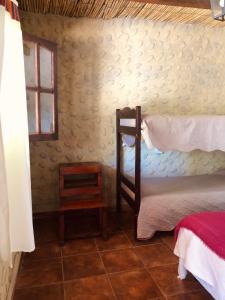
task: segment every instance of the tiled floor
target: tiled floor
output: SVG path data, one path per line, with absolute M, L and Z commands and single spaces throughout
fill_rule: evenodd
M 173 254 L 173 235 L 169 233 L 158 234 L 148 242 L 138 242 L 134 240 L 131 228 L 132 219 L 129 213 L 125 211 L 123 221 L 120 226 L 113 214 L 110 219 L 110 238 L 106 242 L 100 238 L 92 238 L 73 240 L 67 242 L 63 248 L 59 246 L 57 240 L 57 223 L 55 219 L 49 218 L 41 219 L 34 222 L 37 248 L 34 253 L 26 254 L 23 258 L 17 281 L 14 300 L 97 300 L 116 299 L 127 300 L 131 299 L 148 300 L 153 299 L 184 300 L 205 300 L 212 299 L 203 289 L 193 277 L 189 275 L 187 279 L 182 281 L 177 278 L 177 259 Z M 77 219 L 68 221 L 68 235 L 73 236 L 80 233 L 94 233 L 96 229 L 94 218 L 82 218 L 83 223 Z

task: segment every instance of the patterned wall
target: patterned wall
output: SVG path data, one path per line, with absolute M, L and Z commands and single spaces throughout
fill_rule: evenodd
M 99 161 L 104 165 L 105 183 L 109 202 L 114 203 L 115 156 L 115 109 L 119 107 L 141 105 L 144 113 L 193 114 L 225 114 L 225 88 L 224 84 L 225 72 L 225 40 L 224 29 L 216 29 L 195 25 L 188 25 L 172 23 L 154 22 L 144 20 L 128 19 L 99 20 L 91 19 L 76 19 L 54 16 L 23 13 L 22 18 L 23 31 L 57 42 L 58 46 L 58 92 L 59 114 L 59 141 L 30 143 L 31 159 L 33 202 L 35 211 L 54 210 L 58 204 L 58 163 L 78 161 Z M 143 174 L 157 176 L 195 174 L 211 172 L 225 166 L 225 154 L 220 152 L 204 153 L 197 151 L 190 153 L 167 152 L 163 154 L 149 153 L 143 144 L 142 159 Z M 133 149 L 125 149 L 128 153 L 126 167 L 130 173 L 133 169 Z

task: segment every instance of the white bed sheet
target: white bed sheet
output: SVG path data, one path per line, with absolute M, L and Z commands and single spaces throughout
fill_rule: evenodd
M 178 274 L 181 280 L 186 278 L 187 271 L 191 272 L 196 278 L 205 288 L 216 300 L 225 300 L 225 260 L 221 258 L 205 245 L 200 238 L 191 231 L 181 227 L 178 237 L 174 250 L 174 254 L 179 257 L 179 261 Z
M 162 151 L 174 150 L 188 152 L 197 149 L 208 151 L 218 150 L 225 151 L 225 139 L 222 137 L 225 130 L 225 115 L 199 115 L 189 116 L 185 115 L 181 116 L 157 115 L 152 115 L 143 118 L 142 125 L 142 135 L 149 149 L 156 148 Z
M 151 115 L 149 116 L 144 116 L 142 120 L 142 136 L 148 148 L 151 149 L 157 148 L 161 151 L 177 151 L 188 152 L 197 149 L 205 151 L 211 151 L 218 150 L 225 151 L 225 141 L 224 137 L 225 125 L 225 115 L 182 115 L 178 116 L 166 115 Z M 123 135 L 123 140 L 124 144 L 130 147 L 134 145 L 135 139 L 133 136 Z M 121 119 L 120 125 L 134 127 L 135 125 L 135 120 Z
M 176 224 L 185 216 L 195 212 L 225 210 L 225 176 L 213 174 L 213 175 L 184 176 L 180 177 L 152 178 L 141 178 L 141 194 L 142 196 L 140 210 L 138 218 L 138 227 L 137 233 L 139 239 L 147 239 L 152 237 L 156 231 L 169 231 L 175 228 Z

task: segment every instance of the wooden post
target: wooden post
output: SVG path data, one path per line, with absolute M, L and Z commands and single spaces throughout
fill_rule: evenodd
M 116 195 L 117 199 L 116 206 L 118 214 L 120 211 L 121 213 L 121 201 L 120 184 L 120 180 L 121 162 L 120 152 L 121 142 L 121 135 L 119 131 L 120 123 L 120 118 L 119 113 L 120 115 L 120 109 L 117 109 L 116 112 L 116 149 L 117 147 L 116 153 L 117 161 L 116 168 L 117 166 L 116 181 Z
M 135 238 L 137 238 L 137 220 L 140 208 L 141 194 L 141 108 L 142 107 L 138 106 L 136 108 L 136 127 L 135 146 L 135 229 L 134 227 L 135 233 Z

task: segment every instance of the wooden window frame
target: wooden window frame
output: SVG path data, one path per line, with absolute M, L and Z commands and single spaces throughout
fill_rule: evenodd
M 26 91 L 31 91 L 36 92 L 37 97 L 36 98 L 36 125 L 37 133 L 29 134 L 29 141 L 39 141 L 58 140 L 58 116 L 57 93 L 57 44 L 51 41 L 36 37 L 27 33 L 23 33 L 23 41 L 31 42 L 35 44 L 35 72 L 37 83 L 36 81 L 36 86 L 28 86 L 26 83 Z M 40 94 L 43 93 L 52 94 L 54 98 L 54 112 L 53 110 L 54 115 L 53 119 L 54 125 L 54 133 L 41 133 L 41 113 Z M 52 88 L 45 88 L 41 87 L 40 76 L 40 47 L 45 48 L 52 52 L 52 71 L 53 77 Z

